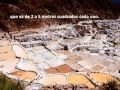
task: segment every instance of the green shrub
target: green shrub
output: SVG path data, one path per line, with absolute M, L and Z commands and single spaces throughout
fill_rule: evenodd
M 23 90 L 24 89 L 24 85 L 21 84 L 20 81 L 13 80 L 2 74 L 0 74 L 0 90 Z

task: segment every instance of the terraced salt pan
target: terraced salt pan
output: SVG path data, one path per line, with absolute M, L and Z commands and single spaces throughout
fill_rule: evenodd
M 60 55 L 56 55 L 52 52 L 48 50 L 41 46 L 39 47 L 37 47 L 26 49 L 27 54 L 28 52 L 28 57 L 32 59 L 33 60 L 33 64 L 34 62 L 36 66 L 40 69 L 47 69 L 51 67 L 55 67 L 65 64 L 64 60 L 67 58 L 63 55 L 58 56 Z
M 56 73 L 68 73 L 73 71 L 72 68 L 71 69 L 68 65 L 64 64 L 66 65 L 62 65 L 54 68 L 50 68 L 46 70 L 46 72 L 51 74 Z
M 12 73 L 9 74 L 12 75 L 14 77 L 19 78 L 17 79 L 22 80 L 30 82 L 36 78 L 36 73 L 35 72 L 31 72 L 16 70 L 18 71 L 16 71 Z
M 5 46 L 1 46 L 0 49 L 0 60 L 6 60 L 11 58 L 15 58 L 15 54 L 12 50 L 12 46 L 8 45 L 8 41 L 6 45 L 5 43 Z M 1 41 L 0 40 L 0 42 L 1 42 Z M 4 41 L 3 42 L 4 44 Z
M 95 88 L 95 85 L 85 76 L 81 74 L 71 74 L 73 73 L 69 74 L 71 73 L 67 73 L 65 74 L 47 74 L 43 76 L 43 77 L 40 81 L 43 85 L 48 86 L 57 85 L 55 84 L 60 85 L 72 84 L 75 85 L 82 85 L 86 86 L 90 88 Z
M 0 53 L 4 53 L 12 51 L 12 46 L 4 46 L 0 47 Z
M 63 50 L 59 50 L 57 51 L 56 52 L 56 53 L 61 54 L 65 56 L 70 60 L 77 61 L 82 59 L 78 56 L 74 55 L 75 54 L 70 52 L 70 51 Z
M 18 45 L 13 45 L 13 50 L 15 53 L 17 57 L 23 58 L 27 58 L 27 55 L 22 47 Z
M 51 75 L 50 78 L 47 76 L 43 76 L 47 73 L 45 72 L 44 71 L 44 68 L 45 69 L 58 66 L 59 68 L 59 65 L 63 65 L 65 61 L 64 61 L 65 59 L 61 56 L 57 56 L 59 55 L 55 54 L 49 50 L 43 47 L 36 47 L 38 48 L 31 47 L 29 51 L 28 49 L 27 55 L 28 53 L 29 58 L 31 58 L 36 66 L 38 67 L 39 75 L 44 77 L 44 80 L 47 81 L 48 79 L 48 82 L 42 82 L 44 83 L 42 84 L 46 83 L 46 85 L 52 85 L 56 83 L 56 82 L 59 84 L 65 84 L 68 76 L 70 78 L 70 82 L 67 81 L 67 85 L 68 83 L 79 84 L 84 84 L 87 86 L 91 87 L 93 86 L 89 83 L 85 83 L 89 81 L 86 77 L 79 75 L 74 74 L 70 76 L 70 75 L 65 77 L 63 76 L 67 73 L 64 73 L 65 74 L 61 76 Z M 68 51 L 62 52 L 61 50 L 62 53 L 60 54 L 65 54 L 69 59 L 67 63 L 66 64 L 70 66 L 73 70 L 83 71 L 81 73 L 92 71 L 96 71 L 97 70 L 98 72 L 101 71 L 102 68 L 104 68 L 103 66 L 108 66 L 106 65 L 105 65 L 105 62 L 99 62 L 100 61 L 109 59 L 107 58 L 109 57 L 104 57 L 103 54 L 106 55 L 104 53 L 100 56 L 99 54 L 95 55 L 88 54 L 91 52 L 84 52 L 84 51 L 81 53 L 78 52 L 78 57 L 72 53 L 71 53 Z M 7 70 L 5 68 L 5 72 L 12 72 L 12 75 L 18 77 L 18 78 L 23 80 L 24 79 L 29 79 L 29 81 L 34 79 L 35 77 L 34 72 L 29 72 L 17 70 L 17 72 L 15 68 L 15 71 L 13 66 L 13 69 L 9 71 L 8 68 L 11 67 L 11 66 L 8 65 L 9 67 L 6 66 Z M 60 26 L 55 26 L 51 28 L 48 27 L 48 32 L 52 32 L 50 34 L 57 30 L 58 29 L 66 28 L 64 31 L 64 29 L 60 31 L 60 30 L 58 30 L 59 32 L 56 34 L 61 35 L 65 35 L 67 34 L 69 39 L 73 34 L 74 36 L 75 32 L 72 33 L 73 30 L 71 30 L 72 29 L 72 25 L 63 25 L 61 28 L 61 24 Z M 100 43 L 97 37 L 95 40 L 95 42 L 91 42 L 92 38 L 91 36 L 86 36 L 82 38 L 83 40 L 78 40 L 82 42 L 79 43 L 83 43 L 82 47 L 87 47 L 91 46 L 88 44 L 91 44 L 92 48 L 90 49 L 93 49 L 93 45 L 95 49 L 98 48 L 103 48 L 103 41 L 102 44 L 100 40 Z M 18 65 L 18 68 L 25 70 L 31 70 L 36 71 L 30 66 L 32 66 L 30 62 L 26 62 L 24 63 L 20 62 Z M 115 69 L 117 74 L 118 71 L 118 66 L 116 69 L 116 65 L 118 64 L 116 64 L 110 65 L 109 69 Z M 25 58 L 22 52 L 19 51 L 21 51 L 20 49 L 18 50 L 19 47 L 14 50 L 17 51 L 18 51 L 18 56 L 20 53 L 20 56 Z M 29 32 L 27 31 L 25 31 L 25 39 L 27 35 L 28 36 L 29 36 Z M 43 33 L 43 30 L 40 31 L 42 31 L 41 33 L 45 35 L 49 35 L 49 33 Z M 62 72 L 63 74 L 64 68 L 60 68 L 61 74 Z M 37 78 L 38 82 L 43 78 Z M 3 67 L 3 63 L 0 63 L 1 68 Z M 86 29 L 89 28 L 89 24 L 88 27 L 86 24 Z M 105 47 L 109 48 L 107 43 L 107 47 L 105 44 Z M 63 82 L 60 78 L 63 78 L 64 80 Z M 117 62 L 119 61 L 119 57 L 116 61 Z M 50 45 L 53 45 L 53 49 L 54 49 L 54 45 L 52 44 Z M 91 29 L 95 29 L 93 28 L 90 26 Z M 71 31 L 71 33 L 68 32 L 69 30 Z M 110 30 L 113 32 L 115 30 Z M 78 63 L 76 62 L 80 62 L 80 64 Z M 97 63 L 98 61 L 98 65 L 95 64 L 97 64 L 96 61 Z M 58 77 L 58 79 L 56 78 L 54 77 Z M 36 41 L 32 42 L 35 43 Z M 8 44 L 5 45 L 9 46 Z M 82 61 L 80 61 L 81 59 L 82 58 Z M 72 42 L 74 41 L 72 40 L 71 40 Z M 92 62 L 93 66 L 91 64 Z M 99 64 L 101 65 L 99 66 L 98 66 Z M 78 69 L 79 67 L 80 69 L 80 70 Z M 41 68 L 43 70 L 42 72 Z M 102 37 L 104 36 L 99 36 Z M 86 45 L 83 44 L 85 43 Z M 102 47 L 97 47 L 100 46 Z M 87 23 L 86 21 L 85 23 Z M 114 25 L 113 28 L 114 29 Z M 70 29 L 68 30 L 66 29 Z M 32 31 L 31 33 L 33 33 Z M 20 36 L 19 38 L 21 38 Z M 79 38 L 81 39 L 81 37 Z M 38 40 L 37 42 L 39 42 Z M 67 43 L 66 41 L 65 43 Z M 50 46 L 49 48 L 51 48 Z M 79 58 L 80 56 L 81 58 Z M 113 62 L 115 62 L 114 60 Z M 3 68 L 2 70 L 4 70 Z M 30 74 L 30 78 L 29 76 Z M 50 29 L 52 30 L 49 30 Z M 19 34 L 18 35 L 19 37 Z M 32 34 L 31 35 L 32 37 Z M 63 58 L 60 58 L 61 57 Z M 59 61 L 61 62 L 58 62 Z M 118 65 L 119 67 L 119 64 Z M 101 66 L 102 64 L 102 67 Z M 92 68 L 89 68 L 90 67 Z M 81 69 L 82 67 L 82 70 Z M 46 77 L 48 78 L 45 78 Z
M 11 51 L 6 53 L 0 54 L 0 61 L 3 60 L 7 60 L 13 58 L 14 60 L 15 56 L 15 53 Z
M 6 40 L 2 39 L 4 40 L 0 40 L 0 46 L 7 46 L 11 45 L 10 41 Z
M 51 75 L 45 75 L 42 80 L 41 80 L 43 85 L 49 85 L 47 86 L 52 85 L 56 85 L 57 84 L 58 85 L 62 85 L 67 84 L 67 80 L 65 76 L 61 74 L 56 75 L 58 74 L 53 74 Z
M 102 73 L 90 73 L 89 75 L 93 80 L 97 82 L 97 84 L 102 85 L 103 83 L 107 83 L 109 81 L 113 80 L 117 82 L 119 84 L 120 84 L 120 80 L 119 80 L 112 76 L 108 74 Z
M 93 65 L 92 64 L 84 60 L 80 61 L 77 63 L 83 66 L 84 67 L 89 68 Z
M 15 65 L 16 67 L 16 65 L 19 61 L 19 59 L 14 59 L 16 58 L 7 60 L 3 61 L 0 61 L 0 64 L 3 66 L 0 68 L 3 73 L 9 73 L 17 71 L 16 70 Z
M 70 75 L 66 78 L 68 78 L 68 83 L 75 85 L 84 85 L 89 87 L 90 88 L 95 88 L 95 87 L 90 81 L 90 80 L 83 75 L 81 74 L 73 74 L 71 75 Z
M 16 69 L 17 68 L 21 70 L 30 71 L 38 72 L 37 71 L 36 67 L 32 61 L 28 59 L 26 60 L 27 59 L 24 59 L 20 60 L 20 62 L 16 65 Z
M 5 61 L 0 61 L 0 71 L 5 74 L 9 76 L 10 74 L 10 77 L 17 78 L 21 80 L 30 81 L 32 81 L 34 78 L 35 80 L 36 74 L 35 72 L 22 71 L 17 69 L 16 68 L 17 63 L 18 65 L 20 68 L 20 69 L 25 70 L 31 70 L 36 71 L 36 70 L 33 66 L 32 62 L 24 63 L 19 62 L 20 60 L 16 58 L 16 56 L 13 50 L 13 49 L 15 50 L 16 53 L 17 51 L 17 55 L 21 57 L 26 58 L 27 55 L 25 53 L 22 48 L 16 45 L 14 45 L 14 47 L 12 50 L 12 47 L 9 41 L 6 40 L 5 42 L 4 39 L 2 44 L 2 39 L 0 42 L 1 47 L 0 48 L 0 60 L 4 60 Z

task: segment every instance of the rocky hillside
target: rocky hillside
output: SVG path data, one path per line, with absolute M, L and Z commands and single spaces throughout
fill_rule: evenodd
M 84 14 L 93 14 L 97 15 L 102 18 L 115 18 L 120 14 L 119 5 L 116 6 L 116 5 L 111 2 L 111 0 L 43 0 L 45 1 L 41 0 L 0 0 L 0 28 L 1 28 L 6 31 L 11 30 L 16 30 L 22 28 L 22 29 L 25 28 L 41 26 L 45 26 L 44 25 L 53 23 L 57 22 L 66 22 L 70 21 L 75 22 L 75 20 L 71 19 L 73 20 L 67 19 L 69 20 L 58 20 L 54 19 L 50 20 L 46 20 L 36 19 L 38 20 L 32 19 L 29 20 L 27 19 L 11 20 L 9 17 L 10 15 L 15 14 L 19 15 L 20 14 L 41 14 L 39 15 L 48 14 L 52 14 L 56 15 L 59 14 L 63 15 L 68 14 L 73 14 L 77 15 Z

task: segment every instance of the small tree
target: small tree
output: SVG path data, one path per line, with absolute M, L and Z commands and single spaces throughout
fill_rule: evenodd
M 118 86 L 116 81 L 115 80 L 111 80 L 106 83 L 103 83 L 102 87 L 104 88 L 102 89 L 109 90 L 118 90 L 117 86 Z

